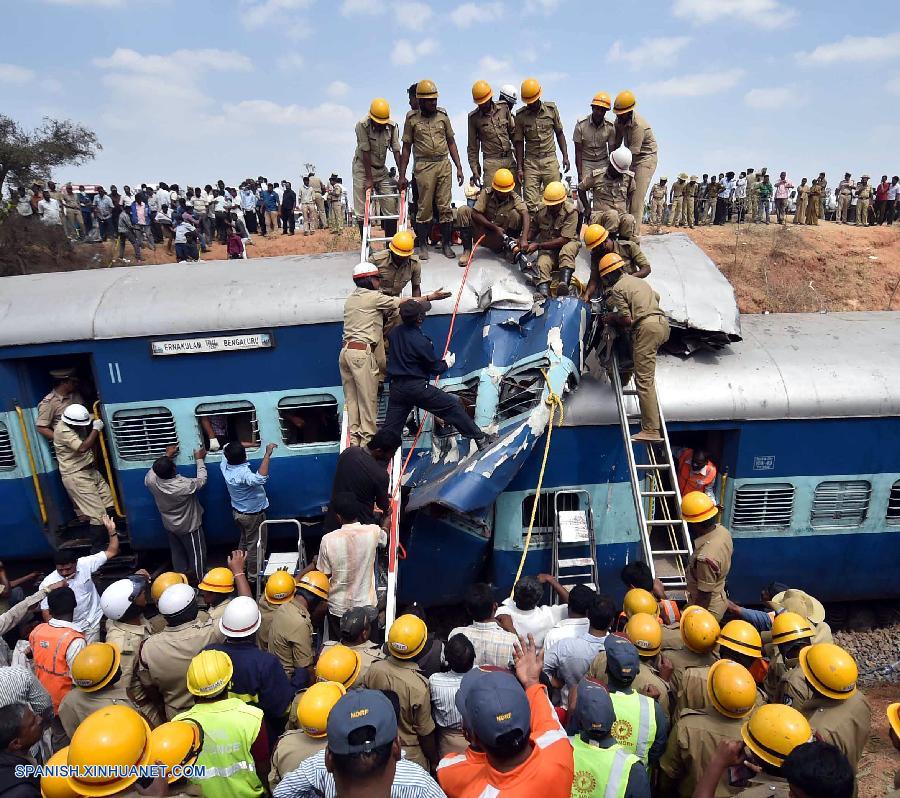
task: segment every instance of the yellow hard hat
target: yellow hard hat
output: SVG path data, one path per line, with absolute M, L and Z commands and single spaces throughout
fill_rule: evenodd
M 605 92 L 599 92 L 595 94 L 591 103 L 592 106 L 601 107 L 607 109 L 611 109 L 611 99 L 609 94 Z
M 794 612 L 784 611 L 775 616 L 771 628 L 772 642 L 776 644 L 783 644 L 798 640 L 812 638 L 815 634 L 808 619 Z
M 176 767 L 189 767 L 195 764 L 202 750 L 204 737 L 202 727 L 193 719 L 166 722 L 151 731 L 149 740 L 150 760 L 154 764 L 159 762 L 167 768 L 166 778 L 169 784 L 174 783 L 182 778 L 183 774 L 172 774 L 172 769 Z
M 685 609 L 680 620 L 680 629 L 683 640 L 687 648 L 696 653 L 705 654 L 712 650 L 716 643 L 720 632 L 720 625 L 714 616 L 707 609 L 693 605 Z
M 505 193 L 511 192 L 515 187 L 515 179 L 511 171 L 505 168 L 500 168 L 495 172 L 491 186 L 494 191 Z
M 606 254 L 600 259 L 599 266 L 599 272 L 600 276 L 604 276 L 623 267 L 624 265 L 624 259 L 617 253 L 612 252 Z
M 338 682 L 348 689 L 354 684 L 360 673 L 362 663 L 359 653 L 346 646 L 338 644 L 324 650 L 320 656 L 316 666 L 316 673 L 318 680 L 326 682 Z
M 757 694 L 756 682 L 747 668 L 740 664 L 729 660 L 719 660 L 710 667 L 707 679 L 707 691 L 711 701 L 718 712 L 729 718 L 743 718 L 752 711 L 755 705 Z
M 121 792 L 136 782 L 139 774 L 138 769 L 149 762 L 149 724 L 136 710 L 124 705 L 110 705 L 95 711 L 81 722 L 75 730 L 68 750 L 67 765 L 75 771 L 68 778 L 68 784 L 79 795 L 99 798 Z M 128 775 L 120 778 L 112 778 L 102 770 L 110 766 L 133 769 Z
M 296 581 L 297 587 L 302 589 L 322 599 L 328 599 L 330 588 L 330 583 L 327 575 L 318 570 L 312 570 L 303 575 Z
M 592 250 L 607 240 L 609 234 L 607 229 L 603 226 L 599 224 L 591 224 L 586 227 L 583 235 L 584 243 L 588 250 Z
M 233 573 L 229 568 L 223 567 L 217 567 L 208 571 L 199 584 L 198 590 L 225 594 L 230 593 L 234 590 L 235 582 L 235 577 Z
M 163 592 L 169 587 L 175 584 L 188 584 L 188 579 L 185 574 L 176 572 L 164 572 L 157 577 L 152 583 L 150 593 L 153 602 L 157 603 Z
M 853 696 L 857 689 L 858 668 L 855 660 L 846 650 L 833 643 L 820 643 L 803 648 L 799 656 L 800 666 L 808 681 L 817 692 L 836 700 L 845 700 Z
M 491 86 L 485 80 L 477 80 L 472 87 L 472 97 L 474 102 L 479 105 L 483 104 L 492 99 L 492 95 L 493 95 Z
M 63 776 L 42 775 L 40 779 L 40 789 L 42 798 L 78 798 L 78 795 L 69 784 L 68 779 Z M 69 747 L 66 746 L 55 753 L 45 764 L 54 773 L 59 768 L 67 765 Z
M 371 120 L 379 124 L 387 124 L 390 120 L 390 107 L 387 100 L 379 97 L 372 100 L 368 115 Z
M 706 493 L 698 491 L 691 491 L 684 495 L 681 505 L 681 513 L 684 520 L 689 523 L 699 523 L 707 520 L 718 514 L 718 508 L 716 504 Z
M 746 745 L 758 758 L 775 767 L 780 767 L 788 755 L 798 746 L 810 741 L 813 735 L 808 721 L 798 710 L 783 704 L 766 704 L 756 709 L 742 727 L 741 734 Z
M 532 78 L 528 78 L 523 81 L 521 85 L 521 98 L 523 103 L 530 104 L 534 102 L 540 98 L 542 94 L 542 87 L 538 80 Z
M 551 206 L 561 204 L 567 199 L 568 193 L 565 185 L 560 181 L 552 181 L 546 187 L 543 194 L 543 201 L 544 205 Z
M 717 641 L 720 646 L 735 652 L 758 658 L 762 655 L 762 641 L 759 631 L 748 622 L 741 620 L 732 620 L 725 624 L 718 637 Z
M 615 100 L 613 108 L 615 114 L 620 115 L 633 110 L 636 105 L 636 98 L 632 91 L 628 90 L 623 90 L 617 94 Z
M 643 613 L 655 616 L 659 616 L 659 606 L 657 600 L 649 591 L 639 588 L 632 588 L 626 592 L 623 603 L 623 610 L 628 618 L 638 613 Z
M 435 83 L 429 79 L 419 80 L 416 86 L 416 97 L 420 99 L 430 99 L 438 97 L 438 91 Z
M 286 571 L 282 570 L 277 570 L 268 579 L 265 586 L 265 595 L 268 602 L 273 605 L 279 605 L 289 602 L 294 595 L 296 589 L 296 585 L 293 576 Z
M 389 249 L 395 254 L 400 257 L 408 257 L 413 254 L 415 246 L 415 239 L 413 233 L 408 230 L 403 230 L 395 233 L 389 244 Z
M 893 703 L 888 706 L 886 712 L 889 724 L 895 735 L 900 739 L 900 702 L 896 703 Z
M 326 736 L 328 715 L 334 706 L 346 692 L 342 684 L 330 681 L 322 681 L 312 685 L 301 695 L 297 707 L 297 715 L 298 723 L 305 733 L 314 738 L 321 738 Z
M 119 669 L 121 658 L 119 649 L 114 645 L 102 642 L 86 645 L 76 656 L 72 664 L 71 671 L 72 681 L 77 687 L 85 692 L 95 692 L 109 684 Z
M 388 635 L 388 647 L 392 655 L 400 659 L 411 659 L 422 651 L 427 640 L 427 628 L 425 622 L 417 616 L 410 614 L 405 614 L 396 619 L 391 626 Z
M 645 613 L 637 613 L 632 615 L 626 624 L 624 631 L 625 635 L 637 649 L 640 656 L 647 658 L 655 656 L 660 651 L 662 644 L 662 627 L 658 620 L 655 616 Z
M 231 659 L 225 652 L 211 649 L 202 651 L 192 659 L 187 671 L 187 689 L 193 695 L 201 697 L 212 697 L 227 689 L 233 676 L 233 664 Z

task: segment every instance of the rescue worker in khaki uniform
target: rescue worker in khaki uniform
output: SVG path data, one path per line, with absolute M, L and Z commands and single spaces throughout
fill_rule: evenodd
M 652 187 L 650 195 L 650 221 L 654 228 L 654 234 L 660 234 L 667 203 L 667 176 L 662 176 L 656 185 Z
M 870 177 L 867 175 L 862 175 L 859 183 L 855 191 L 855 196 L 858 197 L 855 226 L 869 226 L 869 208 L 873 194 L 873 190 L 869 182 Z
M 363 680 L 371 665 L 386 658 L 382 647 L 371 641 L 372 624 L 376 621 L 378 614 L 377 608 L 371 606 L 350 608 L 342 615 L 339 626 L 340 632 L 340 641 L 329 641 L 323 646 L 322 655 L 331 648 L 340 645 L 349 649 L 359 656 L 359 672 L 351 686 L 355 686 Z
M 747 217 L 751 223 L 756 223 L 759 206 L 759 183 L 761 179 L 760 175 L 756 173 L 754 169 L 748 167 L 746 176 L 747 184 L 746 188 L 747 192 Z
M 180 712 L 189 708 L 194 701 L 188 690 L 185 675 L 193 658 L 210 643 L 217 640 L 215 625 L 206 615 L 200 616 L 194 589 L 187 584 L 174 584 L 164 591 L 157 605 L 167 624 L 164 630 L 147 638 L 142 642 L 138 655 L 139 678 L 146 688 L 157 690 L 164 704 L 166 718 L 171 720 Z
M 37 432 L 52 443 L 54 430 L 60 420 L 65 409 L 72 404 L 84 405 L 84 401 L 78 390 L 78 380 L 73 368 L 50 370 L 49 374 L 54 381 L 53 389 L 39 402 L 35 424 Z
M 707 216 L 705 224 L 709 225 L 713 224 L 717 202 L 718 195 L 722 188 L 722 183 L 714 177 L 712 177 L 707 190 Z
M 497 169 L 504 168 L 515 174 L 517 170 L 512 139 L 515 127 L 512 114 L 508 104 L 501 102 L 494 102 L 490 85 L 485 80 L 477 80 L 472 87 L 472 97 L 478 108 L 468 113 L 468 128 L 467 155 L 472 174 L 478 184 L 488 186 L 492 184 Z M 483 168 L 479 161 L 479 150 L 483 159 Z
M 689 603 L 707 608 L 720 623 L 728 607 L 728 602 L 725 590 L 726 581 L 730 570 L 733 551 L 733 542 L 729 531 L 715 520 L 720 509 L 706 493 L 694 491 L 685 495 L 682 501 L 681 511 L 694 544 L 694 550 L 689 561 L 686 577 Z
M 621 147 L 611 153 L 606 169 L 597 169 L 587 175 L 577 186 L 580 198 L 585 208 L 587 207 L 587 190 L 592 190 L 592 212 L 590 218 L 591 223 L 599 223 L 599 214 L 606 210 L 613 210 L 622 215 L 629 213 L 629 196 L 633 186 L 633 173 L 630 168 L 632 161 L 631 151 L 624 147 Z
M 695 200 L 698 188 L 698 176 L 692 175 L 689 181 L 684 188 L 683 197 L 682 226 L 686 226 L 692 229 L 694 226 L 694 216 Z
M 640 226 L 643 215 L 644 200 L 657 165 L 657 143 L 649 124 L 635 111 L 636 101 L 634 94 L 628 89 L 616 95 L 613 110 L 617 117 L 615 125 L 616 129 L 616 141 L 619 145 L 624 144 L 633 154 L 632 168 L 634 173 L 634 180 L 629 202 L 629 212 L 634 216 L 636 223 L 636 235 L 640 234 Z
M 600 282 L 607 310 L 601 318 L 604 324 L 632 331 L 633 367 L 641 414 L 641 430 L 632 437 L 633 441 L 652 443 L 661 441 L 661 426 L 655 384 L 656 355 L 659 348 L 669 339 L 669 324 L 659 305 L 659 296 L 644 280 L 623 273 L 624 260 L 619 254 L 611 253 L 602 257 L 598 265 Z M 622 380 L 624 386 L 630 379 L 630 374 L 624 374 Z
M 332 234 L 339 234 L 344 226 L 344 219 L 342 199 L 343 191 L 342 185 L 339 178 L 334 174 L 330 177 L 328 191 L 329 224 Z
M 666 627 L 663 627 L 663 651 L 672 668 L 672 674 L 669 680 L 669 684 L 680 683 L 685 670 L 694 667 L 702 668 L 710 666 L 717 660 L 714 651 L 721 630 L 718 622 L 708 610 L 694 605 L 685 608 L 678 625 L 678 639 L 667 640 Z
M 435 733 L 435 724 L 432 717 L 429 682 L 419 670 L 415 659 L 423 650 L 428 639 L 427 627 L 421 619 L 412 615 L 403 615 L 396 619 L 389 630 L 387 645 L 389 655 L 387 659 L 372 664 L 363 682 L 364 687 L 375 690 L 392 690 L 398 696 L 400 707 L 398 726 L 400 742 L 407 758 L 429 771 L 437 762 L 439 758 Z
M 684 193 L 687 183 L 688 175 L 683 172 L 678 175 L 677 181 L 672 185 L 670 196 L 671 207 L 670 211 L 670 226 L 675 227 L 683 226 Z
M 279 607 L 274 614 L 270 629 L 268 651 L 277 656 L 294 688 L 300 690 L 315 679 L 313 665 L 315 658 L 314 623 L 319 623 L 327 610 L 329 587 L 328 577 L 320 571 L 311 570 L 297 578 L 297 589 L 292 599 Z
M 456 168 L 458 185 L 463 186 L 464 178 L 459 153 L 450 119 L 445 110 L 437 106 L 438 89 L 432 80 L 420 80 L 415 91 L 419 108 L 407 115 L 403 129 L 401 161 L 398 167 L 399 177 L 398 186 L 401 191 L 407 187 L 406 171 L 411 151 L 415 158 L 414 174 L 418 189 L 418 208 L 416 220 L 419 258 L 428 259 L 427 244 L 429 229 L 433 215 L 433 204 L 437 209 L 440 223 L 443 255 L 449 258 L 455 257 L 451 244 L 453 215 L 451 206 L 452 176 L 448 153 Z
M 315 193 L 315 202 L 318 212 L 318 227 L 323 230 L 327 225 L 326 209 L 324 196 L 325 192 L 325 187 L 322 180 L 312 172 L 308 175 L 310 185 Z
M 810 187 L 807 183 L 807 178 L 804 177 L 796 190 L 796 206 L 793 224 L 806 225 L 808 199 Z
M 809 621 L 801 615 L 787 610 L 778 614 L 773 620 L 771 631 L 772 646 L 775 650 L 768 656 L 769 666 L 765 680 L 765 689 L 770 703 L 782 703 L 783 685 L 792 670 L 799 667 L 799 655 L 801 650 L 812 643 L 813 630 Z
M 591 224 L 586 227 L 583 234 L 584 243 L 590 253 L 591 268 L 589 281 L 583 295 L 586 302 L 594 297 L 600 283 L 599 270 L 599 263 L 602 257 L 610 253 L 618 254 L 624 261 L 623 272 L 639 278 L 646 278 L 651 272 L 651 264 L 638 243 L 619 237 L 618 231 L 620 222 L 615 212 L 605 212 L 602 217 L 609 226 L 601 224 Z
M 458 262 L 460 266 L 466 266 L 471 255 L 474 238 L 484 236 L 481 245 L 498 254 L 509 251 L 506 242 L 507 238 L 517 240 L 519 250 L 523 250 L 530 231 L 531 219 L 524 201 L 516 192 L 513 172 L 506 168 L 500 168 L 494 173 L 491 185 L 483 189 L 472 207 L 465 206 L 457 209 L 457 221 L 464 248 Z
M 813 180 L 808 192 L 807 199 L 806 224 L 817 226 L 819 218 L 819 209 L 823 193 L 823 189 L 820 183 L 820 177 Z
M 366 190 L 382 195 L 396 193 L 387 171 L 386 160 L 388 151 L 392 152 L 395 164 L 400 162 L 399 126 L 390 119 L 390 107 L 386 99 L 376 98 L 371 102 L 368 116 L 357 123 L 355 129 L 357 144 L 352 166 L 354 211 L 359 225 L 363 224 Z M 381 215 L 395 215 L 399 212 L 397 199 L 382 197 L 376 201 Z M 384 219 L 379 222 L 387 238 L 397 233 L 398 219 Z M 376 205 L 370 206 L 370 215 L 376 215 Z
M 558 296 L 568 296 L 570 280 L 575 270 L 575 259 L 580 248 L 577 230 L 578 222 L 578 213 L 573 204 L 568 201 L 568 193 L 564 184 L 558 181 L 549 183 L 544 191 L 542 204 L 534 218 L 534 241 L 527 243 L 524 254 L 539 252 L 536 265 L 538 270 L 537 290 L 544 297 L 548 297 L 552 272 L 559 269 Z
M 835 220 L 838 224 L 847 224 L 848 213 L 855 187 L 850 173 L 845 173 L 844 178 L 840 183 L 836 190 L 837 200 L 837 206 Z
M 550 184 L 561 180 L 560 169 L 556 154 L 557 144 L 563 157 L 563 171 L 567 173 L 570 168 L 566 141 L 558 110 L 555 104 L 541 100 L 542 88 L 537 80 L 530 78 L 523 81 L 521 88 L 521 98 L 525 106 L 516 112 L 514 138 L 519 183 L 523 186 L 524 198 L 529 211 L 534 215 L 540 207 L 542 194 Z
M 267 579 L 263 594 L 258 601 L 261 622 L 256 637 L 260 648 L 264 651 L 268 650 L 270 628 L 275 611 L 282 605 L 290 601 L 295 594 L 296 586 L 293 576 L 286 571 L 278 570 Z
M 799 589 L 787 589 L 768 598 L 768 603 L 776 612 L 782 610 L 792 612 L 800 615 L 808 621 L 813 630 L 812 644 L 825 642 L 830 643 L 834 642 L 830 626 L 825 620 L 826 615 L 824 606 L 818 599 Z
M 92 419 L 86 408 L 79 404 L 68 404 L 53 432 L 53 443 L 62 482 L 78 514 L 87 518 L 92 528 L 92 538 L 96 546 L 105 536 L 102 525 L 108 509 L 113 507 L 113 499 L 109 486 L 96 468 L 93 451 L 104 425 L 101 419 Z
M 825 200 L 827 189 L 827 181 L 825 172 L 820 172 L 818 178 L 818 183 L 821 191 L 817 208 L 817 214 L 819 219 L 825 219 Z
M 604 92 L 598 92 L 591 101 L 591 114 L 577 122 L 573 134 L 577 176 L 579 183 L 595 170 L 605 171 L 608 164 L 609 154 L 615 147 L 615 125 L 606 119 L 606 113 L 611 107 L 611 96 Z
M 696 785 L 711 761 L 720 742 L 739 738 L 745 719 L 755 709 L 756 685 L 752 676 L 746 668 L 729 660 L 721 660 L 710 668 L 707 683 L 707 691 L 711 707 L 707 710 L 686 709 L 680 713 L 668 740 L 666 749 L 659 762 L 660 780 L 660 795 L 673 795 L 677 793 L 682 798 L 691 798 Z M 715 795 L 726 798 L 732 794 L 727 784 L 720 782 Z
M 421 297 L 421 273 L 420 256 L 415 253 L 413 234 L 409 230 L 398 232 L 389 243 L 388 249 L 372 254 L 368 261 L 378 267 L 381 292 L 390 297 L 399 297 L 407 285 L 411 285 L 411 296 Z

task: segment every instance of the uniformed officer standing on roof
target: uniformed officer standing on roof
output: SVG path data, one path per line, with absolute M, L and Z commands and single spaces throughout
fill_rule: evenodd
M 573 138 L 575 149 L 576 169 L 579 183 L 595 170 L 605 171 L 608 164 L 609 154 L 615 147 L 615 127 L 612 122 L 605 119 L 606 113 L 611 107 L 610 95 L 604 92 L 598 92 L 591 101 L 591 114 L 578 121 L 575 127 Z
M 452 171 L 447 159 L 448 153 L 457 169 L 457 183 L 462 186 L 464 178 L 460 159 L 451 122 L 445 110 L 437 106 L 438 91 L 434 81 L 422 79 L 417 85 L 416 92 L 419 108 L 406 116 L 403 134 L 403 147 L 400 161 L 398 186 L 401 191 L 407 187 L 406 171 L 411 151 L 415 157 L 414 173 L 418 187 L 418 210 L 416 220 L 419 258 L 428 259 L 427 242 L 429 227 L 432 221 L 432 204 L 436 204 L 440 222 L 443 253 L 448 259 L 456 256 L 451 246 L 452 224 Z
M 78 390 L 78 379 L 73 368 L 50 370 L 49 374 L 54 381 L 53 389 L 39 402 L 36 423 L 37 432 L 49 441 L 53 441 L 53 432 L 65 409 L 72 404 L 84 405 L 84 401 Z
M 636 101 L 634 94 L 627 89 L 616 96 L 613 109 L 617 117 L 615 125 L 617 144 L 625 144 L 633 154 L 632 169 L 635 175 L 632 192 L 629 201 L 629 212 L 635 217 L 636 225 L 635 235 L 638 235 L 643 214 L 644 200 L 656 169 L 658 149 L 656 140 L 647 121 L 635 111 Z
M 397 124 L 390 119 L 390 108 L 386 99 L 376 98 L 371 102 L 368 115 L 357 123 L 355 129 L 357 144 L 352 166 L 354 209 L 358 224 L 362 224 L 365 205 L 366 189 L 378 194 L 394 194 L 394 187 L 390 180 L 386 166 L 387 150 L 392 152 L 396 164 L 400 163 L 400 144 Z M 383 198 L 377 201 L 382 215 L 397 215 L 399 205 L 395 199 Z M 380 223 L 386 237 L 392 237 L 397 231 L 397 220 L 385 219 Z M 375 213 L 374 204 L 370 208 L 371 215 Z
M 524 190 L 524 198 L 529 211 L 534 215 L 541 206 L 541 198 L 548 184 L 561 181 L 560 169 L 556 154 L 557 143 L 563 158 L 563 171 L 568 172 L 570 168 L 566 141 L 558 110 L 554 103 L 541 101 L 542 87 L 536 79 L 530 78 L 523 81 L 521 88 L 522 101 L 526 106 L 518 110 L 515 116 L 514 140 L 518 167 L 518 179 Z
M 494 102 L 490 85 L 485 80 L 478 80 L 472 86 L 472 96 L 477 108 L 468 114 L 468 131 L 467 154 L 472 174 L 476 181 L 486 186 L 491 186 L 496 171 L 502 167 L 516 174 L 516 166 L 512 138 L 515 127 L 512 114 L 508 105 L 503 102 Z M 483 168 L 479 162 L 479 149 L 483 158 Z

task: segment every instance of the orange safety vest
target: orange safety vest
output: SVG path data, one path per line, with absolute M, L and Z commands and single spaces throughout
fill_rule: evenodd
M 84 634 L 71 628 L 51 626 L 48 622 L 39 625 L 30 633 L 29 640 L 37 678 L 49 693 L 53 703 L 54 711 L 58 713 L 60 702 L 72 689 L 72 682 L 66 657 L 66 653 L 71 643 L 78 639 L 84 639 Z
M 681 613 L 676 601 L 671 599 L 658 600 L 659 612 L 658 620 L 661 625 L 670 625 L 679 622 L 681 617 Z M 622 632 L 628 620 L 626 613 L 622 610 L 617 618 L 614 629 L 615 632 Z
M 696 491 L 703 492 L 715 481 L 717 474 L 716 466 L 709 460 L 706 467 L 707 471 L 706 475 L 696 474 L 692 471 L 691 462 L 693 454 L 693 449 L 685 449 L 679 456 L 677 469 L 679 489 L 683 497 L 687 493 Z

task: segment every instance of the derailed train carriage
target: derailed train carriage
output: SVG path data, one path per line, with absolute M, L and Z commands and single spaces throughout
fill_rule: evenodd
M 299 519 L 313 536 L 325 509 L 339 448 L 342 395 L 337 365 L 343 300 L 351 289 L 352 255 L 342 254 L 217 263 L 182 264 L 6 278 L 0 300 L 0 492 L 3 559 L 42 557 L 74 533 L 65 526 L 72 516 L 49 446 L 35 431 L 36 406 L 49 388 L 49 369 L 76 367 L 88 397 L 107 423 L 103 466 L 115 487 L 134 550 L 165 549 L 166 538 L 143 478 L 152 461 L 177 441 L 179 470 L 192 472 L 191 449 L 207 442 L 209 417 L 248 445 L 250 461 L 261 459 L 266 442 L 278 442 L 267 487 L 272 519 Z M 825 601 L 900 596 L 893 574 L 876 564 L 900 561 L 900 376 L 896 354 L 900 317 L 893 313 L 745 316 L 738 322 L 729 289 L 711 263 L 682 236 L 668 236 L 647 246 L 655 270 L 650 279 L 676 327 L 682 356 L 663 355 L 658 369 L 659 391 L 672 443 L 706 448 L 718 465 L 724 522 L 735 535 L 735 560 L 728 587 L 736 600 L 754 600 L 762 583 L 774 579 L 808 588 Z M 533 508 L 551 392 L 562 397 L 566 420 L 554 430 L 526 571 L 548 570 L 559 510 L 584 510 L 593 523 L 601 584 L 615 591 L 622 564 L 643 555 L 614 397 L 607 382 L 586 368 L 584 343 L 590 332 L 590 309 L 575 299 L 551 300 L 535 312 L 522 282 L 494 257 L 476 258 L 465 287 L 451 347 L 458 358 L 441 385 L 458 393 L 478 424 L 498 430 L 501 443 L 482 454 L 426 418 L 405 478 L 407 556 L 400 568 L 399 599 L 438 604 L 457 602 L 470 581 L 483 578 L 508 591 L 524 548 L 523 535 Z M 209 454 L 204 526 L 211 543 L 230 543 L 235 535 L 217 454 Z M 426 292 L 442 285 L 455 293 L 463 271 L 437 258 L 424 269 Z M 439 345 L 446 339 L 453 300 L 437 303 L 424 327 Z M 410 446 L 421 419 L 411 418 L 404 444 Z M 686 271 L 698 264 L 702 274 L 693 291 Z

